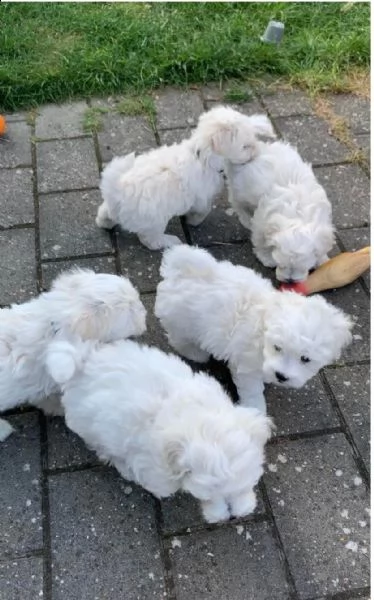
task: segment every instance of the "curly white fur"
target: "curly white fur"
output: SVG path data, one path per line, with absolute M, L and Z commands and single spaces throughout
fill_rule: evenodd
M 124 478 L 135 481 L 158 498 L 170 496 L 178 490 L 188 491 L 200 501 L 205 519 L 212 522 L 252 513 L 256 504 L 254 487 L 262 474 L 263 450 L 271 430 L 271 421 L 256 410 L 235 406 L 216 380 L 203 373 L 196 373 L 178 357 L 129 341 L 120 341 L 103 345 L 91 342 L 69 343 L 65 341 L 55 341 L 50 344 L 47 359 L 49 372 L 63 387 L 62 401 L 67 425 L 95 450 L 100 458 L 113 464 Z
M 265 412 L 264 383 L 275 383 L 282 386 L 299 388 L 322 367 L 338 358 L 343 347 L 350 342 L 352 322 L 343 312 L 329 304 L 320 296 L 305 297 L 293 292 L 275 291 L 270 282 L 248 268 L 234 265 L 227 261 L 219 262 L 205 250 L 184 245 L 165 251 L 161 266 L 161 274 L 163 278 L 157 289 L 155 312 L 167 333 L 170 344 L 182 355 L 192 360 L 200 362 L 208 360 L 210 354 L 228 363 L 242 403 L 247 406 L 255 406 Z
M 4 411 L 26 402 L 36 405 L 48 413 L 60 413 L 60 407 L 55 398 L 47 398 L 59 389 L 46 371 L 45 364 L 45 354 L 48 343 L 56 337 L 63 338 L 74 334 L 82 339 L 98 339 L 104 342 L 141 334 L 145 329 L 146 312 L 137 292 L 127 279 L 108 274 L 96 274 L 91 270 L 74 269 L 59 276 L 52 285 L 51 290 L 24 304 L 11 306 L 0 311 L 0 411 Z M 13 428 L 5 421 L 0 418 L 0 440 L 4 440 Z
M 210 211 L 214 197 L 223 190 L 224 159 L 228 159 L 234 164 L 247 162 L 253 158 L 256 146 L 256 136 L 261 134 L 272 135 L 273 131 L 267 117 L 262 115 L 246 116 L 230 108 L 219 106 L 200 116 L 197 128 L 190 138 L 172 146 L 163 146 L 136 157 L 134 153 L 113 160 L 103 171 L 101 183 L 103 202 L 99 208 L 96 222 L 99 227 L 110 228 L 117 224 L 124 230 L 136 233 L 143 244 L 153 250 L 167 247 L 181 243 L 178 237 L 164 233 L 168 221 L 175 216 L 186 215 L 188 223 L 192 225 L 199 225 Z
M 311 166 L 303 161 L 295 148 L 283 142 L 266 143 L 258 141 L 258 158 L 244 166 L 226 163 L 229 192 L 229 201 L 243 225 L 251 230 L 254 253 L 265 266 L 276 267 L 276 278 L 282 281 L 300 281 L 305 280 L 310 270 L 326 261 L 334 242 L 334 229 L 332 223 L 331 205 L 322 186 L 317 182 Z

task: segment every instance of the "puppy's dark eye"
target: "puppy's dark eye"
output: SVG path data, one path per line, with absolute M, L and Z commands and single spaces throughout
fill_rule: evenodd
M 281 347 L 277 346 L 279 345 L 274 345 L 274 350 L 277 352 L 281 352 Z
M 300 359 L 302 363 L 308 363 L 310 362 L 310 358 L 309 358 L 305 356 L 301 356 L 301 359 Z

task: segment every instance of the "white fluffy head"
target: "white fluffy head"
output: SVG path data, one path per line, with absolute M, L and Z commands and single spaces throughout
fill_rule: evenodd
M 272 421 L 257 410 L 238 406 L 223 414 L 215 414 L 213 409 L 207 415 L 202 411 L 194 411 L 190 423 L 186 422 L 183 432 L 167 444 L 167 460 L 178 478 L 182 479 L 181 488 L 200 500 L 204 517 L 209 522 L 215 522 L 233 516 L 237 517 L 249 514 L 255 509 L 256 503 L 254 488 L 263 472 L 263 454 L 264 446 L 271 433 Z
M 257 156 L 258 152 L 258 136 L 276 137 L 270 121 L 266 115 L 253 115 L 249 117 L 231 108 L 223 106 L 218 106 L 205 113 L 200 116 L 197 128 L 193 135 L 193 138 L 202 154 L 212 153 L 221 157 L 235 164 L 246 164 Z
M 138 293 L 128 279 L 110 274 L 97 274 L 90 270 L 76 268 L 60 275 L 53 283 L 50 292 L 44 295 L 46 300 L 54 306 L 53 324 L 56 330 L 62 330 L 77 335 L 84 340 L 90 339 L 107 342 L 142 334 L 145 330 L 146 312 Z
M 278 292 L 266 313 L 264 339 L 264 357 L 263 370 L 265 382 L 289 387 L 300 388 L 324 366 L 331 363 L 339 357 L 343 348 L 351 342 L 352 319 L 339 309 L 331 305 L 321 296 L 305 297 L 293 292 Z

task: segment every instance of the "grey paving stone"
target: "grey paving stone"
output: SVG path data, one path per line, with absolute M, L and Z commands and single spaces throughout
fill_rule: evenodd
M 269 415 L 273 417 L 276 428 L 275 435 L 283 435 L 293 433 L 299 433 L 338 426 L 339 420 L 332 407 L 328 396 L 323 386 L 319 376 L 317 375 L 302 388 L 297 390 L 293 389 L 284 389 L 274 386 L 268 386 L 265 393 Z
M 33 229 L 23 229 L 21 230 L 14 229 L 0 232 L 0 304 L 9 304 L 15 302 L 23 302 L 28 300 L 37 293 L 36 278 L 35 247 L 35 235 Z
M 103 162 L 108 162 L 115 156 L 121 156 L 133 152 L 142 153 L 152 148 L 156 147 L 156 140 L 152 129 L 147 119 L 141 116 L 135 117 L 119 115 L 121 114 L 108 113 L 101 116 L 103 126 L 103 130 L 98 133 L 98 138 L 100 151 Z
M 155 291 L 159 278 L 159 269 L 162 256 L 162 251 L 151 251 L 140 243 L 136 235 L 117 231 L 119 247 L 122 273 L 130 278 L 132 282 L 139 291 L 144 292 L 150 292 Z M 185 243 L 185 239 L 179 218 L 174 218 L 169 223 L 165 232 L 177 236 Z
M 354 588 L 367 586 L 369 582 L 369 533 L 368 516 L 369 499 L 367 491 L 360 478 L 348 444 L 343 434 L 339 434 L 289 442 L 268 447 L 268 471 L 265 476 L 265 481 L 276 522 L 300 599 L 304 600 L 321 595 L 336 593 Z
M 43 558 L 20 558 L 9 562 L 0 562 L 0 600 L 35 600 L 43 597 Z
M 99 175 L 94 148 L 93 139 L 82 138 L 73 140 L 69 139 L 46 142 L 40 142 L 36 144 L 37 152 L 38 184 L 38 188 L 39 192 L 49 192 L 63 190 L 70 190 L 97 186 L 99 182 Z
M 159 136 L 161 145 L 171 145 L 175 143 L 179 144 L 181 142 L 186 139 L 188 139 L 191 135 L 191 128 L 176 128 L 178 129 L 161 130 Z
M 152 499 L 140 489 L 117 476 L 112 470 L 102 469 L 57 475 L 49 479 L 50 491 L 53 595 L 54 600 L 65 600 L 78 597 L 82 600 L 121 598 L 135 600 L 162 599 L 164 590 L 163 574 Z
M 232 527 L 228 526 L 211 532 L 206 531 L 170 540 L 172 548 L 170 551 L 176 585 L 176 595 L 178 600 L 250 600 L 267 600 L 271 599 L 284 600 L 289 598 L 289 592 L 279 554 L 269 527 L 267 523 L 251 523 Z M 272 576 L 265 576 L 265 571 Z
M 233 80 L 228 80 L 220 83 L 212 82 L 208 83 L 201 87 L 201 92 L 203 97 L 206 102 L 213 101 L 223 103 L 227 103 L 227 96 L 231 93 L 236 91 L 240 93 L 246 92 L 249 96 L 253 96 L 253 88 L 251 85 L 241 81 L 240 82 Z
M 229 106 L 235 110 L 243 114 L 250 116 L 254 114 L 263 113 L 265 112 L 261 104 L 257 99 L 253 99 L 246 102 L 237 103 L 223 100 L 222 105 Z M 213 102 L 207 101 L 206 103 L 208 111 L 216 106 L 217 106 L 217 102 Z
M 275 92 L 272 94 L 262 94 L 262 100 L 266 108 L 273 117 L 285 117 L 295 115 L 310 115 L 314 113 L 312 103 L 306 94 L 299 90 L 291 91 L 282 90 Z
M 157 129 L 163 129 L 185 127 L 196 124 L 199 116 L 205 110 L 200 95 L 197 91 L 184 91 L 172 88 L 168 88 L 156 94 L 155 101 L 157 114 L 156 123 Z
M 370 228 L 356 228 L 343 231 L 339 231 L 338 234 L 341 241 L 343 242 L 344 248 L 347 251 L 355 251 L 370 245 Z M 362 275 L 362 276 L 367 286 L 370 291 L 370 269 Z
M 75 259 L 72 261 L 61 261 L 54 263 L 46 263 L 42 265 L 42 279 L 43 289 L 49 289 L 52 282 L 61 272 L 71 269 L 75 266 L 86 269 L 91 269 L 98 273 L 111 273 L 116 274 L 115 258 L 110 256 L 104 256 L 106 257 L 101 257 L 82 259 Z
M 103 253 L 112 251 L 112 246 L 108 232 L 96 226 L 95 221 L 97 210 L 102 201 L 101 196 L 98 190 L 71 192 L 56 194 L 50 194 L 41 197 L 39 202 L 40 210 L 40 242 L 42 259 L 90 254 L 91 253 Z
M 19 122 L 9 122 L 6 137 L 0 140 L 0 168 L 8 167 L 31 166 L 31 146 L 30 137 L 31 131 L 26 122 L 21 121 Z
M 349 151 L 330 134 L 328 124 L 323 120 L 315 116 L 303 116 L 299 117 L 279 117 L 274 120 L 283 137 L 287 141 L 296 146 L 303 159 L 314 164 L 325 164 L 343 161 L 347 158 Z
M 0 204 L 0 226 L 7 227 L 20 224 L 33 223 L 35 219 L 34 212 L 33 190 L 32 173 L 31 169 L 12 169 L 8 170 L 4 170 L 0 172 L 1 187 Z
M 370 471 L 370 365 L 356 365 L 353 367 L 347 367 L 336 369 L 326 369 L 325 374 L 341 410 L 352 433 L 355 442 L 362 456 L 368 470 Z
M 27 112 L 21 112 L 16 112 L 3 114 L 7 123 L 10 123 L 19 121 L 23 121 L 27 120 L 28 114 Z
M 271 280 L 276 286 L 275 270 L 264 266 L 257 259 L 253 253 L 251 242 L 244 242 L 242 243 L 221 243 L 209 245 L 207 249 L 216 259 L 221 261 L 226 260 L 231 262 L 235 265 L 240 265 L 254 270 L 266 278 Z
M 202 527 L 206 524 L 202 515 L 198 501 L 193 497 L 186 493 L 178 493 L 175 496 L 161 500 L 161 504 L 163 519 L 163 529 L 167 534 L 180 532 L 185 530 L 188 532 L 191 528 Z M 259 491 L 257 491 L 257 505 L 254 514 L 256 515 L 264 513 L 265 509 L 263 501 Z M 252 514 L 247 517 L 236 521 L 240 527 L 241 523 L 245 524 L 252 518 Z
M 317 168 L 314 171 L 319 182 L 324 188 L 332 205 L 333 223 L 338 228 L 354 227 L 367 225 L 370 217 L 370 181 L 363 171 L 357 165 L 349 164 Z
M 141 299 L 147 311 L 147 331 L 141 337 L 137 338 L 138 342 L 151 346 L 155 346 L 168 353 L 175 353 L 169 344 L 165 333 L 159 321 L 154 313 L 154 309 L 156 294 L 148 294 L 142 296 Z
M 345 287 L 334 290 L 327 291 L 322 294 L 329 302 L 342 309 L 354 319 L 355 323 L 353 330 L 353 342 L 342 352 L 342 358 L 339 362 L 346 360 L 353 361 L 370 358 L 370 302 L 360 283 L 356 281 Z
M 329 94 L 327 97 L 334 112 L 338 115 L 346 119 L 353 133 L 357 134 L 370 132 L 370 100 L 363 97 L 356 96 L 353 94 Z
M 211 211 L 203 222 L 199 225 L 195 227 L 188 225 L 188 229 L 190 233 L 192 243 L 201 246 L 206 246 L 216 242 L 223 242 L 227 243 L 235 241 L 247 241 L 250 237 L 250 232 L 241 225 L 228 203 L 226 191 L 223 195 L 215 199 Z
M 35 125 L 35 134 L 38 139 L 63 138 L 68 138 L 78 136 L 83 134 L 83 119 L 88 107 L 85 101 L 80 102 L 66 103 L 61 105 L 49 104 L 38 109 Z
M 82 440 L 75 433 L 68 429 L 62 417 L 48 418 L 48 465 L 49 469 L 54 469 L 79 466 L 90 464 L 99 464 L 99 460 L 95 452 L 89 450 Z
M 370 140 L 370 134 L 359 134 L 361 135 L 356 135 L 352 138 L 354 142 L 359 148 L 363 150 L 365 154 L 368 161 L 370 161 L 370 147 L 371 149 Z
M 0 445 L 0 470 L 1 492 L 0 531 L 0 555 L 14 557 L 42 547 L 43 543 L 42 528 L 40 474 L 40 446 L 38 417 L 37 413 L 27 413 L 19 416 L 5 417 L 16 430 Z

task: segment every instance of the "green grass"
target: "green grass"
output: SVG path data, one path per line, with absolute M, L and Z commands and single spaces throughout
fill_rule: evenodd
M 267 75 L 279 77 L 317 89 L 337 86 L 347 71 L 358 69 L 368 70 L 370 50 L 369 37 L 369 3 L 177 3 L 20 3 L 0 4 L 0 108 L 15 109 L 34 106 L 44 102 L 112 93 L 142 94 L 165 84 L 183 85 L 216 80 L 258 78 Z M 285 22 L 285 35 L 280 47 L 264 44 L 259 39 L 271 17 Z

